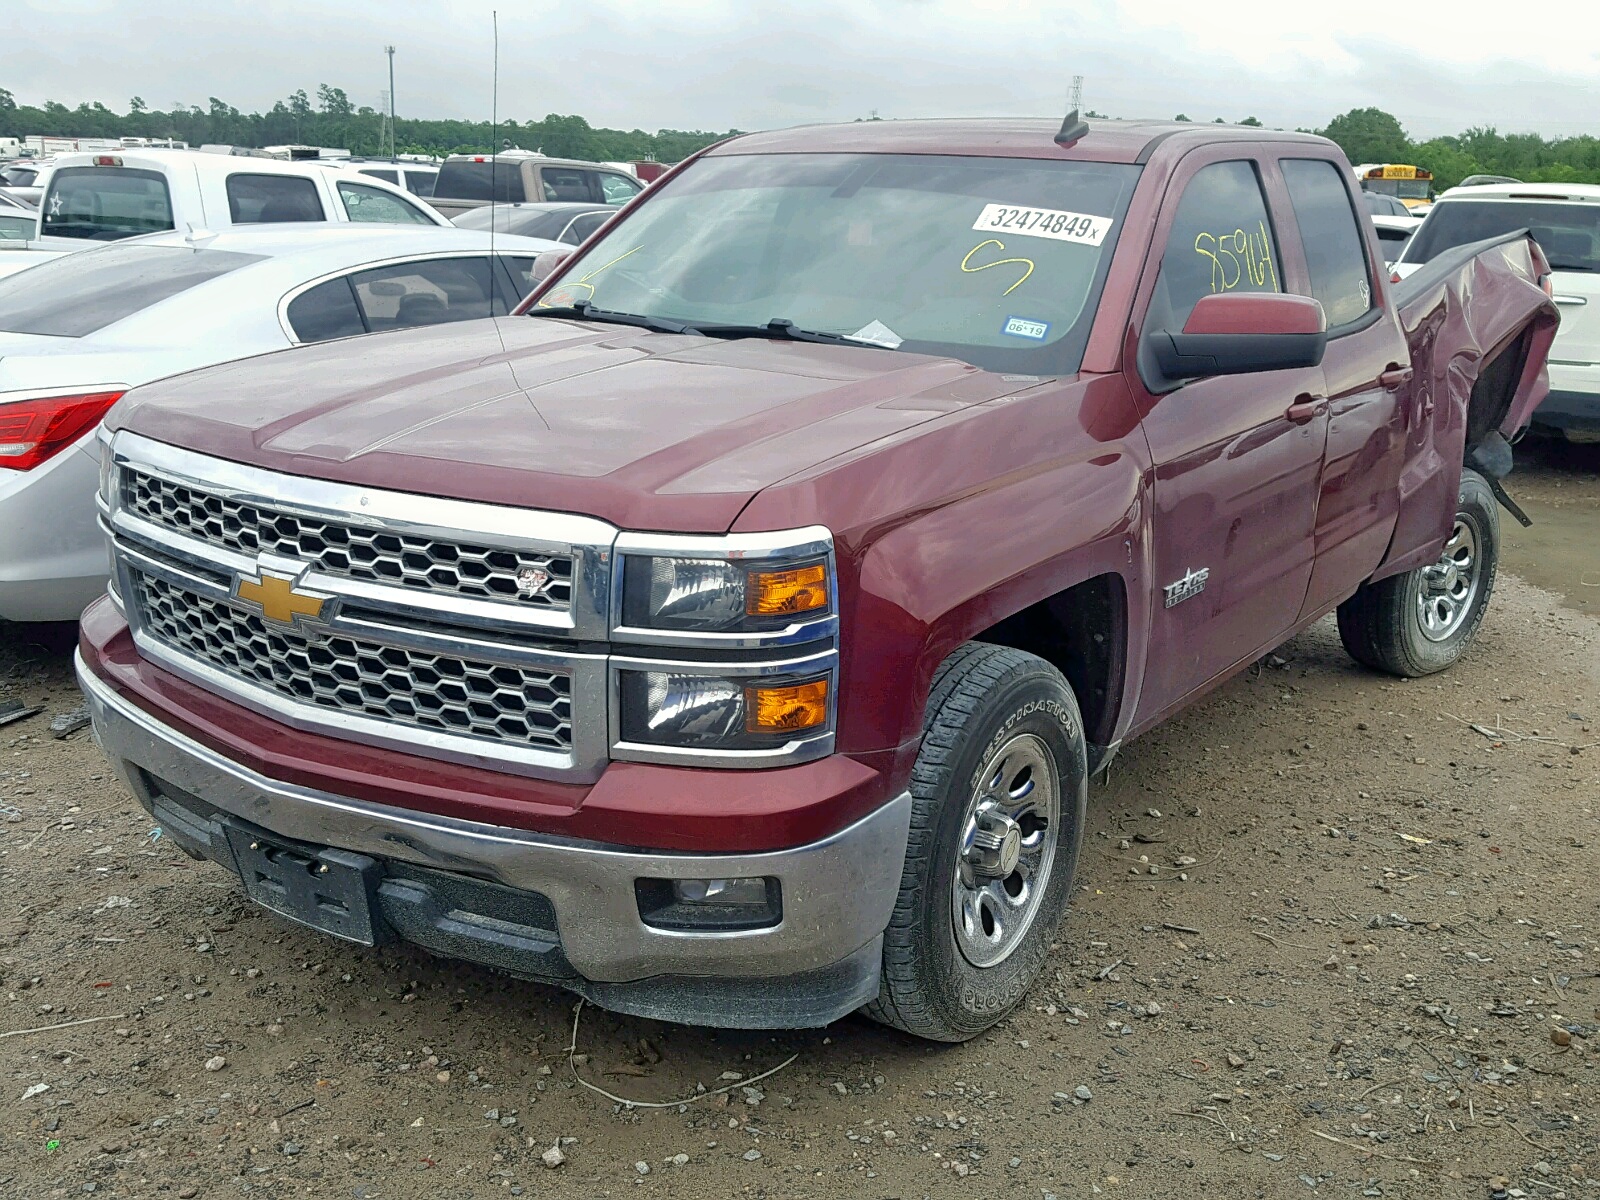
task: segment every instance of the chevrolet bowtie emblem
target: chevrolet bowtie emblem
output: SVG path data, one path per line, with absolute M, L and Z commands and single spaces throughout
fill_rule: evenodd
M 298 616 L 316 620 L 322 616 L 330 598 L 297 591 L 292 578 L 276 575 L 262 570 L 259 578 L 236 577 L 233 593 L 236 598 L 259 608 L 266 619 L 279 624 L 292 624 Z

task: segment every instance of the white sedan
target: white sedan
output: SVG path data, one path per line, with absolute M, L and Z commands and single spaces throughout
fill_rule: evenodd
M 158 233 L 47 261 L 0 280 L 0 618 L 16 621 L 73 621 L 105 589 L 109 562 L 95 515 L 99 460 L 94 431 L 113 403 L 131 388 L 169 375 L 311 342 L 507 314 L 530 288 L 534 258 L 560 243 L 444 227 L 318 223 L 239 227 L 219 233 Z

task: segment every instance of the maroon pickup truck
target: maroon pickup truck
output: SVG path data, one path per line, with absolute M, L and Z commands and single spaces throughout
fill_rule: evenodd
M 197 372 L 130 392 L 104 431 L 101 507 L 115 557 L 112 592 L 82 620 L 80 675 L 103 749 L 173 841 L 239 875 L 250 898 L 287 918 L 361 944 L 395 939 L 569 989 L 614 1010 L 726 1027 L 813 1027 L 855 1010 L 934 1040 L 971 1038 L 1011 1010 L 1040 971 L 1070 896 L 1090 777 L 1123 745 L 1329 612 L 1360 663 L 1413 677 L 1451 665 L 1476 634 L 1494 583 L 1510 441 L 1541 397 L 1556 318 L 1542 254 L 1522 235 L 1462 248 L 1392 289 L 1348 164 L 1327 140 L 1259 129 L 1067 121 L 882 122 L 757 134 L 721 143 L 681 166 L 547 275 L 519 315 L 309 347 Z

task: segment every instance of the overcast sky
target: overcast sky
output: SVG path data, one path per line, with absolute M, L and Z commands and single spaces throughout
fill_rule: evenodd
M 500 7 L 500 115 L 524 121 L 552 112 L 581 114 L 597 125 L 626 128 L 753 129 L 869 116 L 1055 115 L 1063 111 L 1071 75 L 1085 75 L 1084 105 L 1116 116 L 1258 117 L 1273 127 L 1319 126 L 1345 109 L 1374 105 L 1395 113 L 1414 136 L 1426 137 L 1491 123 L 1505 131 L 1600 134 L 1600 4 L 1595 0 L 1547 0 L 1519 7 L 1500 0 L 1141 0 L 801 0 L 789 4 L 745 0 L 274 0 L 252 5 L 184 0 L 5 0 L 0 13 L 0 83 L 25 103 L 99 101 L 121 112 L 136 93 L 155 109 L 221 98 L 247 112 L 323 82 L 345 88 L 355 103 L 378 106 L 387 79 L 383 45 L 394 42 L 399 115 L 487 119 L 490 110 L 491 10 Z

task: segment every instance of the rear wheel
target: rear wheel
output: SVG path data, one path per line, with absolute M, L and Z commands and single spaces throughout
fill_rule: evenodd
M 936 674 L 912 782 L 913 816 L 899 899 L 886 934 L 880 998 L 865 1009 L 870 1017 L 916 1035 L 939 1041 L 965 1041 L 995 1024 L 1019 1002 L 1044 965 L 1054 933 L 1066 909 L 1083 827 L 1086 793 L 1086 752 L 1077 702 L 1065 678 L 1041 658 L 1008 648 L 973 642 L 952 655 Z
M 1462 475 L 1454 525 L 1437 562 L 1362 588 L 1337 611 L 1341 640 L 1352 657 L 1364 665 L 1403 677 L 1418 677 L 1453 666 L 1474 639 L 1484 617 L 1497 575 L 1500 529 L 1497 502 L 1485 479 L 1468 469 Z

